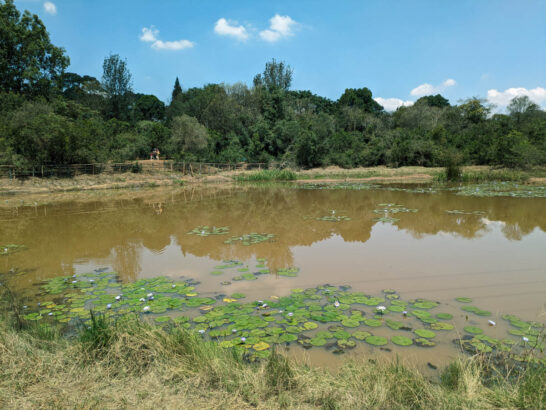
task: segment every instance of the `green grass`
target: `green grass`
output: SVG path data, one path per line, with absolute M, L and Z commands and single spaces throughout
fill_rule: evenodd
M 463 171 L 457 182 L 470 182 L 475 183 L 499 181 L 506 181 L 523 183 L 527 181 L 532 177 L 544 177 L 544 170 L 529 170 L 491 169 L 490 170 L 470 171 Z M 445 170 L 436 174 L 433 181 L 442 183 L 449 182 Z
M 14 328 L 10 315 L 4 314 L 0 321 L 0 407 L 5 408 L 124 408 L 132 407 L 197 408 L 313 408 L 339 409 L 382 408 L 542 408 L 546 401 L 545 367 L 528 367 L 505 372 L 498 371 L 486 360 L 479 356 L 456 361 L 441 371 L 441 377 L 431 380 L 413 367 L 398 360 L 346 360 L 340 369 L 334 370 L 311 367 L 275 352 L 269 359 L 251 363 L 246 355 L 222 348 L 217 343 L 208 342 L 180 327 L 173 327 L 165 331 L 144 322 L 135 317 L 111 322 L 99 316 L 88 326 L 82 327 L 77 335 L 67 338 L 54 331 L 38 331 L 33 327 Z
M 236 175 L 234 176 L 234 180 L 239 182 L 254 181 L 273 181 L 292 180 L 296 180 L 296 174 L 292 171 L 284 169 L 283 170 L 275 169 L 269 170 L 262 170 L 254 172 Z

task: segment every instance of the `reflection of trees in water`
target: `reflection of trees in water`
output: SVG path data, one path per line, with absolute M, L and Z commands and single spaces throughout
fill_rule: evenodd
M 122 245 L 117 245 L 112 249 L 113 259 L 113 268 L 125 281 L 133 281 L 137 279 L 138 275 L 141 271 L 140 260 L 140 244 L 135 242 L 130 241 Z
M 14 262 L 26 266 L 30 260 L 40 267 L 41 275 L 52 276 L 70 272 L 74 261 L 84 259 L 108 259 L 115 251 L 114 266 L 125 278 L 137 276 L 140 270 L 139 248 L 143 246 L 158 253 L 171 243 L 173 236 L 183 253 L 220 260 L 227 259 L 245 260 L 255 256 L 267 258 L 271 267 L 275 269 L 294 265 L 291 246 L 308 246 L 337 234 L 347 241 L 366 242 L 370 237 L 377 215 L 372 212 L 381 203 L 394 203 L 418 209 L 418 213 L 403 213 L 395 215 L 399 220 L 394 226 L 410 232 L 415 238 L 445 232 L 465 238 L 475 238 L 490 229 L 480 215 L 447 215 L 446 210 L 484 211 L 487 220 L 504 222 L 503 233 L 507 239 L 518 240 L 538 228 L 546 232 L 546 217 L 543 213 L 544 199 L 536 199 L 463 197 L 444 192 L 432 195 L 390 191 L 315 190 L 264 188 L 246 188 L 246 192 L 238 192 L 213 198 L 199 191 L 184 191 L 175 196 L 157 197 L 149 204 L 141 199 L 104 202 L 73 203 L 51 206 L 46 210 L 21 208 L 18 217 L 4 224 L 0 236 L 0 243 L 19 243 L 27 245 L 29 250 L 13 256 Z M 276 234 L 275 242 L 247 246 L 223 244 L 227 236 L 253 232 Z M 203 238 L 186 233 L 198 225 L 230 226 L 230 234 Z M 327 214 L 335 210 L 351 218 L 350 222 L 332 223 L 313 219 Z M 157 213 L 159 202 L 162 211 Z

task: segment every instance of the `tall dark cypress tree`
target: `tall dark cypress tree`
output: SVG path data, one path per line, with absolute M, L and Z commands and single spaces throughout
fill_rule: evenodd
M 182 93 L 182 89 L 178 78 L 178 76 L 175 81 L 174 87 L 172 93 L 171 103 L 175 101 L 176 97 Z

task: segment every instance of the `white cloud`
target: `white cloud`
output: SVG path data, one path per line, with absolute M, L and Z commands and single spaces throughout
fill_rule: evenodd
M 220 18 L 216 23 L 214 29 L 215 33 L 219 34 L 219 35 L 235 37 L 239 40 L 246 40 L 248 37 L 248 33 L 245 27 L 241 25 L 237 26 L 237 23 L 229 21 L 224 18 Z
M 546 89 L 541 87 L 537 87 L 533 89 L 528 89 L 519 87 L 517 88 L 509 88 L 504 91 L 500 91 L 493 89 L 488 90 L 487 95 L 487 100 L 491 103 L 503 107 L 507 106 L 513 98 L 520 96 L 528 96 L 530 100 L 534 102 L 539 105 L 546 104 Z
M 270 19 L 270 25 L 269 29 L 264 30 L 259 33 L 260 37 L 264 40 L 268 42 L 275 42 L 279 40 L 284 37 L 288 37 L 293 35 L 293 28 L 295 28 L 298 23 L 288 16 L 282 16 L 277 14 Z
M 169 50 L 179 50 L 187 48 L 192 48 L 194 45 L 194 43 L 188 40 L 169 41 L 165 41 L 157 40 L 152 44 L 152 48 L 156 49 Z
M 438 86 L 434 86 L 428 83 L 421 84 L 410 91 L 410 94 L 414 96 L 418 96 L 418 97 L 427 95 L 436 94 L 441 92 L 448 88 L 456 85 L 456 81 L 453 79 L 446 79 L 442 84 Z
M 386 98 L 378 97 L 374 99 L 377 102 L 382 106 L 383 106 L 386 111 L 394 111 L 401 106 L 409 106 L 413 105 L 414 101 L 406 101 L 396 98 Z
M 141 31 L 140 40 L 144 42 L 151 43 L 151 48 L 159 50 L 180 50 L 193 47 L 194 43 L 188 40 L 168 41 L 163 41 L 158 39 L 159 31 L 153 25 L 148 28 L 144 27 Z
M 142 28 L 142 33 L 140 37 L 140 40 L 144 42 L 155 42 L 159 33 L 159 31 L 153 26 L 149 27 L 151 28 Z
M 57 13 L 57 9 L 55 4 L 49 1 L 46 1 L 43 5 L 45 12 L 52 15 L 56 15 Z

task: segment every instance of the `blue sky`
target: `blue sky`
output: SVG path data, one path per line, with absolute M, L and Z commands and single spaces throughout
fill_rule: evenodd
M 391 109 L 403 103 L 410 104 L 422 95 L 439 92 L 453 103 L 471 96 L 486 98 L 501 109 L 516 95 L 526 95 L 546 108 L 546 0 L 412 0 L 267 1 L 177 0 L 15 0 L 19 9 L 27 9 L 41 17 L 49 31 L 54 44 L 65 48 L 71 60 L 69 71 L 101 77 L 103 58 L 112 51 L 127 59 L 135 91 L 154 94 L 167 102 L 177 75 L 184 89 L 210 83 L 232 83 L 241 81 L 251 85 L 253 76 L 262 71 L 266 61 L 272 58 L 286 61 L 294 70 L 293 89 L 305 89 L 336 100 L 346 88 L 368 87 L 384 106 Z

